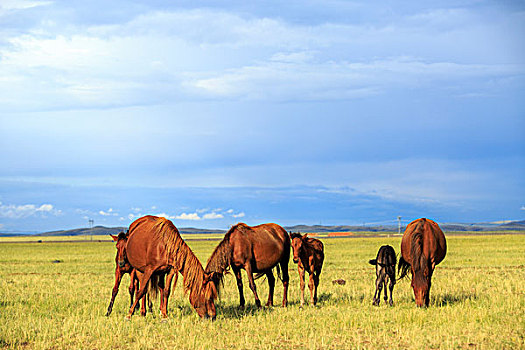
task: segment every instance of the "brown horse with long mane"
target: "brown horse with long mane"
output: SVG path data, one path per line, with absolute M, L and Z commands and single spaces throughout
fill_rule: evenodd
M 129 228 L 129 236 L 126 248 L 127 259 L 131 265 L 140 272 L 140 288 L 137 293 L 135 302 L 131 307 L 127 317 L 131 318 L 139 299 L 143 297 L 148 283 L 153 276 L 161 276 L 158 280 L 161 290 L 161 310 L 163 319 L 167 317 L 167 307 L 172 279 L 176 285 L 178 271 L 183 275 L 184 290 L 189 293 L 189 301 L 200 317 L 216 319 L 216 311 L 214 301 L 218 295 L 214 283 L 211 283 L 211 275 L 204 272 L 202 265 L 195 255 L 182 238 L 177 229 L 171 221 L 162 217 L 150 216 L 144 216 L 134 221 Z
M 240 308 L 244 307 L 245 303 L 241 273 L 241 269 L 245 270 L 247 274 L 250 288 L 254 294 L 256 306 L 260 308 L 261 303 L 256 290 L 253 273 L 257 274 L 256 278 L 266 275 L 269 286 L 269 294 L 266 306 L 273 306 L 273 296 L 275 284 L 275 278 L 272 271 L 275 266 L 280 278 L 279 265 L 282 271 L 282 280 L 284 289 L 282 305 L 287 307 L 287 293 L 289 280 L 288 265 L 290 254 L 290 239 L 287 232 L 280 226 L 273 223 L 263 224 L 251 227 L 243 223 L 238 223 L 227 232 L 208 260 L 205 271 L 212 274 L 212 278 L 218 291 L 224 275 L 231 266 L 236 278 L 240 297 Z
M 309 287 L 311 296 L 310 301 L 310 305 L 316 305 L 318 299 L 317 296 L 317 291 L 319 283 L 319 276 L 320 276 L 324 259 L 324 248 L 323 243 L 319 240 L 314 238 L 308 237 L 308 234 L 302 235 L 299 232 L 295 233 L 290 233 L 291 242 L 293 251 L 293 261 L 298 264 L 298 270 L 300 278 L 301 300 L 301 307 L 304 306 L 305 272 L 306 270 L 309 274 Z
M 422 218 L 412 221 L 407 227 L 402 238 L 401 247 L 401 256 L 398 269 L 400 275 L 399 280 L 408 274 L 408 269 L 411 268 L 412 278 L 411 286 L 414 292 L 416 304 L 419 307 L 429 305 L 430 296 L 431 279 L 435 266 L 441 262 L 444 258 L 447 250 L 445 237 L 442 231 L 436 223 L 429 219 Z

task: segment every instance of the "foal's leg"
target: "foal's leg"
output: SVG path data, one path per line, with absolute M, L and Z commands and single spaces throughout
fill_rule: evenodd
M 135 310 L 135 308 L 138 304 L 139 300 L 144 297 L 149 280 L 153 274 L 153 270 L 149 269 L 144 272 L 140 279 L 140 288 L 137 293 L 134 303 L 130 309 L 128 314 L 126 318 L 130 320 Z
M 387 290 L 387 285 L 389 278 L 388 274 L 385 271 L 383 280 L 384 286 L 384 300 L 386 305 L 388 298 L 387 294 L 388 288 Z
M 112 291 L 112 295 L 110 303 L 107 310 L 106 316 L 108 316 L 111 314 L 113 305 L 117 294 L 118 294 L 119 286 L 121 282 L 122 276 L 122 274 L 119 268 L 117 267 L 115 271 L 115 284 Z
M 254 281 L 252 269 L 251 265 L 249 262 L 245 264 L 245 270 L 246 270 L 250 288 L 254 294 L 256 306 L 261 309 L 261 303 L 256 290 L 256 285 Z
M 314 279 L 315 279 L 313 270 L 312 269 L 309 271 L 313 271 L 309 274 L 309 284 L 308 284 L 310 292 L 310 305 L 315 305 L 314 296 L 314 291 L 315 283 Z
M 304 298 L 305 280 L 305 270 L 301 263 L 299 262 L 298 266 L 298 270 L 300 279 L 301 300 L 300 308 L 301 306 L 301 309 L 304 305 Z
M 243 292 L 243 288 L 242 277 L 240 268 L 236 267 L 232 265 L 232 269 L 236 278 L 237 284 L 238 289 L 240 298 L 240 308 L 244 308 L 245 304 L 245 300 Z
M 376 287 L 377 297 L 374 298 L 374 305 L 378 306 L 380 303 L 381 293 L 383 286 L 383 281 L 384 277 L 382 273 L 379 273 L 379 274 L 376 280 Z
M 317 294 L 319 282 L 319 273 L 314 273 L 314 290 L 313 305 L 316 305 L 318 300 Z
M 389 305 L 392 306 L 393 306 L 393 298 L 392 296 L 395 283 L 395 275 L 396 274 L 388 276 L 390 277 L 390 282 L 389 286 L 390 296 Z
M 133 305 L 134 297 L 136 290 L 138 290 L 138 288 L 136 286 L 138 283 L 136 275 L 136 271 L 137 270 L 133 269 L 130 274 L 130 284 L 128 290 L 128 291 L 130 295 L 130 307 Z
M 275 283 L 275 278 L 271 269 L 266 274 L 268 281 L 269 287 L 269 291 L 268 300 L 266 306 L 269 307 L 269 306 L 273 306 L 273 298 Z

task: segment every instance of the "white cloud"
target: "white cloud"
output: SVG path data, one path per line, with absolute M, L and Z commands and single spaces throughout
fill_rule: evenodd
M 181 220 L 201 220 L 201 217 L 196 213 L 183 213 L 181 214 L 176 216 L 175 218 Z
M 120 215 L 111 208 L 110 208 L 106 211 L 101 210 L 97 213 L 100 215 L 105 216 L 116 216 Z
M 210 213 L 208 213 L 203 216 L 202 218 L 206 220 L 207 219 L 220 219 L 225 217 L 221 214 L 218 214 L 214 212 Z
M 43 204 L 39 206 L 32 204 L 17 205 L 11 204 L 4 204 L 0 201 L 0 217 L 15 219 L 25 218 L 39 214 L 40 215 L 45 216 L 45 214 L 50 214 L 56 216 L 61 215 L 62 211 L 54 208 L 54 206 L 50 204 Z
M 525 210 L 525 206 L 523 206 L 519 209 L 521 210 Z
M 0 5 L 0 16 L 2 13 L 2 11 L 7 10 L 19 10 L 31 8 L 41 6 L 49 5 L 53 3 L 52 1 L 36 1 L 16 0 L 3 0 L 1 4 Z
M 524 72 L 523 66 L 480 64 L 478 51 L 504 43 L 493 33 L 491 42 L 478 45 L 470 38 L 478 38 L 498 25 L 485 23 L 482 32 L 468 11 L 430 11 L 398 19 L 396 23 L 374 26 L 324 23 L 316 25 L 301 25 L 270 18 L 245 17 L 232 13 L 209 10 L 182 10 L 167 12 L 158 11 L 142 14 L 126 23 L 85 26 L 71 24 L 66 31 L 56 32 L 42 24 L 33 31 L 7 37 L 8 46 L 0 46 L 2 61 L 0 68 L 0 104 L 3 108 L 24 109 L 79 107 L 87 108 L 144 104 L 200 98 L 231 98 L 265 100 L 322 100 L 356 98 L 378 94 L 390 89 L 425 86 L 431 84 L 465 87 L 463 94 L 477 94 L 490 86 L 467 85 L 466 79 L 516 76 Z M 460 26 L 462 42 L 472 45 L 473 54 L 451 42 L 448 32 Z M 41 4 L 46 2 L 17 2 L 13 6 Z M 512 52 L 510 48 L 502 47 L 491 52 Z M 517 60 L 497 59 L 492 62 L 512 62 Z M 405 61 L 399 57 L 415 57 Z
M 240 213 L 232 215 L 234 218 L 240 218 L 245 217 L 245 213 L 244 212 L 240 212 Z

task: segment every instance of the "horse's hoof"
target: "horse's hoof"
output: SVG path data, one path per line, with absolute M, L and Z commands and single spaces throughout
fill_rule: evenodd
M 168 318 L 167 317 L 165 318 L 163 317 L 160 322 L 163 323 L 167 323 L 168 322 Z
M 125 316 L 124 321 L 126 321 L 130 322 L 131 320 L 131 316 Z

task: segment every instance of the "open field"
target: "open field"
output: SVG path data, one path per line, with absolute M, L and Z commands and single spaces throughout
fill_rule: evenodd
M 218 306 L 216 322 L 201 320 L 191 308 L 179 284 L 172 293 L 169 306 L 170 320 L 161 324 L 157 311 L 143 318 L 138 314 L 129 322 L 124 321 L 129 299 L 127 288 L 129 278 L 125 277 L 110 318 L 104 317 L 110 297 L 114 279 L 114 245 L 108 242 L 78 243 L 5 243 L 0 245 L 0 347 L 36 349 L 107 348 L 138 349 L 187 348 L 217 348 L 270 349 L 274 348 L 313 349 L 359 348 L 438 349 L 514 349 L 525 348 L 525 235 L 505 235 L 501 236 L 448 236 L 448 257 L 436 268 L 431 293 L 431 308 L 418 310 L 414 304 L 409 280 L 400 281 L 394 290 L 394 307 L 372 307 L 375 279 L 374 268 L 367 263 L 382 244 L 390 244 L 399 252 L 400 237 L 360 238 L 333 238 L 324 240 L 326 257 L 320 285 L 320 302 L 318 307 L 299 308 L 299 288 L 296 268 L 290 260 L 291 281 L 289 292 L 290 307 L 256 310 L 253 306 L 253 298 L 243 271 L 245 295 L 248 306 L 244 312 L 237 310 L 238 296 L 234 276 L 227 276 Z M 187 241 L 201 261 L 205 262 L 218 241 Z M 261 301 L 267 298 L 266 280 L 256 281 Z M 282 285 L 277 281 L 274 304 L 279 305 L 282 297 Z M 341 278 L 346 280 L 346 285 L 333 285 L 330 281 Z

